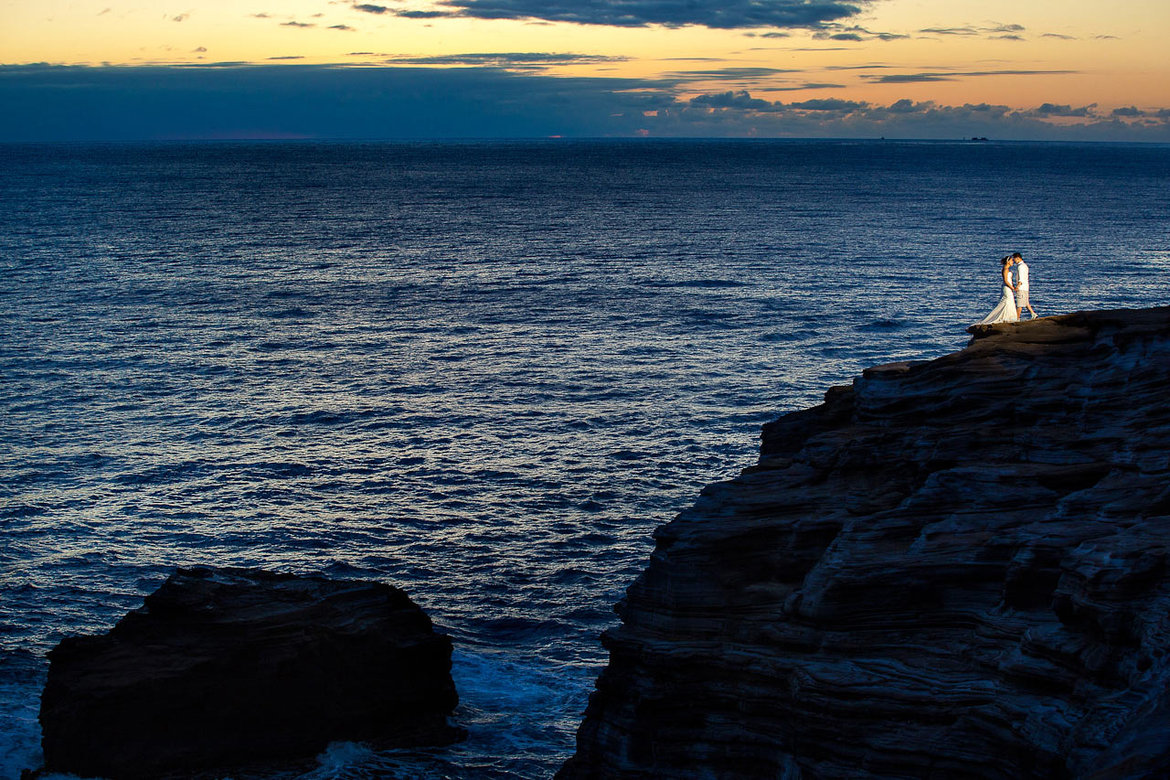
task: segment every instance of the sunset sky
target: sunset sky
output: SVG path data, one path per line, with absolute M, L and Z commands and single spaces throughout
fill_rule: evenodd
M 1164 39 L 1170 27 L 1170 1 L 1069 2 L 1065 0 L 729 0 L 379 0 L 363 4 L 338 0 L 131 2 L 116 0 L 0 0 L 0 140 L 208 138 L 358 138 L 548 136 L 720 136 L 958 138 L 976 135 L 1012 139 L 1170 141 L 1170 60 Z

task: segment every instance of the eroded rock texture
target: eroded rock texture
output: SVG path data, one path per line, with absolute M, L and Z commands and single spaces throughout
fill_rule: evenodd
M 618 608 L 623 623 L 603 638 L 612 659 L 600 678 L 563 778 L 1162 777 L 1170 772 L 1170 310 L 1094 312 L 978 329 L 967 349 L 935 361 L 874 367 L 848 387 L 832 388 L 821 406 L 782 417 L 764 428 L 760 463 L 732 481 L 708 486 L 695 506 L 659 530 L 651 562 Z
M 450 673 L 451 641 L 434 630 L 428 617 L 400 590 L 381 583 L 274 574 L 258 570 L 199 568 L 179 571 L 104 636 L 66 638 L 50 654 L 50 669 L 40 711 L 46 771 L 113 778 L 149 778 L 254 762 L 314 755 L 334 740 L 375 740 L 384 744 L 443 744 L 459 735 L 446 721 L 458 701 Z

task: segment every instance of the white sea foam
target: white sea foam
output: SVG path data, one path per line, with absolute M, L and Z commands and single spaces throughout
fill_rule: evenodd
M 22 770 L 39 768 L 44 762 L 40 747 L 41 730 L 37 719 L 39 706 L 39 675 L 29 679 L 23 676 L 0 682 L 0 777 L 4 780 L 14 780 L 20 776 Z
M 370 762 L 376 757 L 376 753 L 366 744 L 354 742 L 334 742 L 329 745 L 324 752 L 317 757 L 319 766 L 314 771 L 303 776 L 304 780 L 330 780 L 345 775 L 345 773 Z

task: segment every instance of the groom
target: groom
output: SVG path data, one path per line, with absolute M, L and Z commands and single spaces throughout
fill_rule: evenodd
M 1029 295 L 1029 267 L 1024 261 L 1022 256 L 1018 251 L 1011 255 L 1016 274 L 1015 297 L 1017 322 L 1021 317 L 1023 308 L 1027 308 L 1033 320 L 1038 316 L 1030 304 Z

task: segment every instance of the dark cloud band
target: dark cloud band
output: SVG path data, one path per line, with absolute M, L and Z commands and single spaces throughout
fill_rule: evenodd
M 658 25 L 670 27 L 697 26 L 726 29 L 745 28 L 813 28 L 857 15 L 871 0 L 844 2 L 837 0 L 689 0 L 685 2 L 669 2 L 662 0 L 447 0 L 440 6 L 450 10 L 430 13 L 486 19 L 537 19 L 554 22 L 625 27 Z M 356 5 L 358 10 L 380 13 L 388 11 L 404 17 L 412 12 L 394 11 L 386 6 Z
M 1148 106 L 1107 109 L 1051 103 L 1029 110 L 989 104 L 948 106 L 902 99 L 888 105 L 821 97 L 786 102 L 763 99 L 743 89 L 679 98 L 680 81 L 668 79 L 558 77 L 497 67 L 360 67 L 212 63 L 179 67 L 110 67 L 0 66 L 0 137 L 0 141 L 59 141 L 257 138 L 367 139 L 576 136 L 731 136 L 959 138 L 978 136 L 1019 139 L 1156 141 L 1170 143 L 1170 109 Z M 512 53 L 512 59 L 534 63 L 543 55 Z

